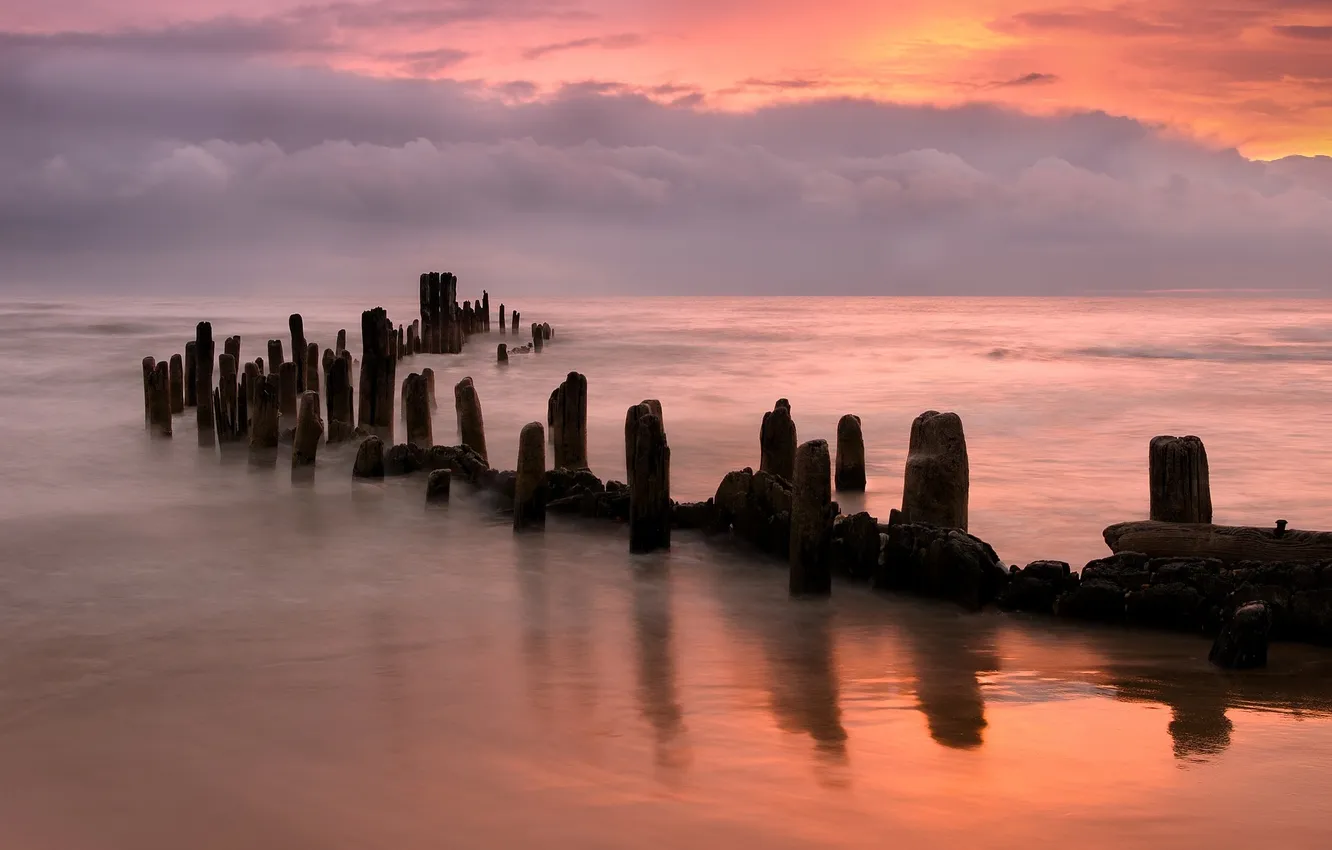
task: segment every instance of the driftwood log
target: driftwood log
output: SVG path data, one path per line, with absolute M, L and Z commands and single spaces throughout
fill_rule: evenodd
M 1281 562 L 1315 562 L 1332 560 L 1332 532 L 1285 530 L 1278 532 L 1276 527 L 1262 528 L 1151 521 L 1134 521 L 1109 526 L 1102 534 L 1112 552 L 1137 552 L 1151 557 L 1212 558 L 1227 562 L 1250 561 Z

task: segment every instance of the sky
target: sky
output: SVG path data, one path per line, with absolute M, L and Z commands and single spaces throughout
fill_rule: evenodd
M 194 0 L 53 0 L 0 7 L 0 289 L 169 289 L 184 280 L 242 291 L 280 285 L 352 287 L 444 267 L 496 288 L 601 292 L 1091 294 L 1166 289 L 1323 290 L 1332 250 L 1332 0 L 1161 0 L 1139 3 L 1020 0 L 821 0 Z

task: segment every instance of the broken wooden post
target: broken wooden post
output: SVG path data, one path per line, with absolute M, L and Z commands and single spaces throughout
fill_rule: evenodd
M 301 394 L 297 422 L 293 441 L 292 462 L 293 467 L 313 466 L 316 461 L 317 452 L 324 433 L 324 425 L 319 412 L 319 393 L 312 391 L 307 391 Z
M 501 334 L 505 333 L 507 329 L 506 324 L 506 310 L 505 306 L 502 302 L 499 306 L 499 325 Z
M 149 427 L 151 423 L 152 386 L 153 376 L 156 365 L 155 357 L 146 356 L 141 360 L 144 405 L 145 427 Z
M 248 438 L 249 422 L 248 417 L 249 413 L 250 383 L 249 371 L 254 365 L 248 362 L 239 373 L 239 380 L 236 405 L 237 414 L 236 431 L 238 437 Z
M 831 576 L 829 551 L 834 513 L 831 496 L 831 461 L 826 440 L 814 440 L 803 444 L 797 449 L 791 503 L 790 560 L 789 592 L 800 595 L 825 595 L 831 592 Z
M 439 276 L 438 272 L 428 272 L 420 274 L 419 283 L 419 304 L 422 340 L 422 350 L 426 353 L 434 353 L 431 345 L 432 321 L 432 305 L 435 301 Z
M 438 469 L 431 472 L 427 478 L 426 495 L 426 504 L 432 504 L 448 503 L 450 496 L 452 474 L 450 469 Z
M 296 365 L 297 393 L 304 392 L 306 388 L 306 366 L 307 344 L 304 333 L 303 318 L 299 313 L 292 313 L 289 318 L 289 327 L 291 335 L 293 361 Z
M 307 344 L 304 360 L 305 371 L 304 390 L 318 392 L 320 386 L 319 375 L 319 362 L 320 358 L 318 344 L 312 342 Z
M 587 378 L 578 372 L 570 372 L 563 383 L 559 386 L 553 407 L 553 418 L 555 434 L 554 453 L 555 468 L 574 470 L 587 468 Z
M 629 407 L 626 415 L 625 434 L 626 482 L 632 478 L 635 452 L 634 448 L 638 420 L 644 412 L 654 414 L 661 424 L 664 434 L 664 420 L 660 400 L 648 399 Z M 553 418 L 554 402 L 554 395 L 549 404 L 548 418 Z
M 172 436 L 173 431 L 171 401 L 171 387 L 168 363 L 163 361 L 155 363 L 149 378 L 149 418 L 153 433 L 159 436 L 168 437 Z
M 556 405 L 561 389 L 557 386 L 551 393 L 548 399 L 547 424 L 547 433 L 548 441 L 553 445 L 557 438 L 557 424 L 555 414 Z
M 957 414 L 927 411 L 916 418 L 912 424 L 908 455 L 905 469 L 902 511 L 904 522 L 967 530 L 968 521 L 969 463 L 961 419 Z
M 432 368 L 426 367 L 420 372 L 426 381 L 428 391 L 430 407 L 432 411 L 437 408 L 435 374 Z
M 497 347 L 497 362 L 502 363 L 508 363 L 508 355 L 506 343 L 500 343 Z
M 353 468 L 353 478 L 374 478 L 381 479 L 385 476 L 384 449 L 383 441 L 379 437 L 371 435 L 359 445 Z
M 212 445 L 214 437 L 213 382 L 213 370 L 215 358 L 215 349 L 210 322 L 199 322 L 196 328 L 195 355 L 198 440 L 201 445 Z
M 542 352 L 544 339 L 542 334 L 540 325 L 532 322 L 530 329 L 534 352 Z
M 347 379 L 346 401 L 347 405 L 345 416 L 340 418 L 349 426 L 350 431 L 355 432 L 357 421 L 357 407 L 355 401 L 355 388 L 351 381 L 356 379 L 357 372 L 354 359 L 350 350 L 344 350 L 340 357 L 345 363 Z
M 835 470 L 835 487 L 838 492 L 863 492 L 866 488 L 865 451 L 860 419 L 857 415 L 847 414 L 840 419 L 837 428 L 837 440 Z
M 518 531 L 531 527 L 544 527 L 546 510 L 546 481 L 545 440 L 544 429 L 539 422 L 530 422 L 522 428 L 520 439 L 515 484 L 513 528 Z
M 231 354 L 225 353 L 219 356 L 219 379 L 215 397 L 215 426 L 218 443 L 233 441 L 238 435 L 238 405 L 237 400 L 238 390 L 236 361 Z
M 670 548 L 671 506 L 669 486 L 670 452 L 661 420 L 646 402 L 629 408 L 626 420 L 626 452 L 629 457 L 628 482 L 630 494 L 630 553 L 641 553 Z
M 1211 523 L 1213 514 L 1207 457 L 1203 442 L 1197 436 L 1156 436 L 1149 443 L 1150 518 L 1155 521 L 1189 523 Z
M 170 409 L 173 414 L 183 413 L 185 406 L 183 360 L 181 354 L 174 354 L 170 356 L 169 367 L 170 397 Z
M 393 400 L 395 389 L 396 362 L 391 354 L 386 314 L 382 306 L 362 312 L 362 329 L 363 351 L 360 380 L 359 419 L 360 426 L 371 432 L 391 439 L 394 420 L 394 409 Z
M 284 420 L 282 426 L 283 428 L 294 427 L 294 421 L 297 414 L 297 401 L 298 397 L 297 384 L 297 363 L 290 361 L 282 363 L 278 371 L 280 398 L 280 413 Z
M 489 302 L 488 291 L 484 290 L 481 303 L 482 315 L 482 330 L 486 332 L 490 332 L 490 306 Z
M 355 429 L 350 380 L 350 363 L 348 357 L 334 357 L 326 374 L 325 393 L 327 397 L 328 443 L 340 442 L 350 439 Z
M 278 377 L 274 375 L 258 376 L 252 391 L 253 406 L 251 411 L 250 444 L 251 450 L 277 449 L 279 439 L 279 396 Z
M 339 329 L 336 340 L 335 355 L 340 356 L 346 349 L 346 329 Z
M 542 340 L 550 340 L 553 335 L 553 331 L 549 323 L 543 323 L 540 325 Z
M 188 341 L 185 346 L 184 367 L 184 390 L 186 407 L 197 407 L 197 382 L 196 341 Z
M 406 377 L 403 387 L 403 403 L 407 443 L 415 445 L 422 449 L 429 449 L 434 445 L 428 387 L 425 377 L 418 373 L 411 373 Z
M 455 385 L 455 406 L 461 443 L 471 448 L 489 464 L 481 404 L 472 378 L 466 377 Z
M 267 351 L 268 355 L 267 366 L 267 372 L 274 375 L 278 374 L 281 363 L 285 362 L 283 344 L 281 340 L 277 339 L 270 339 L 267 344 Z
M 241 344 L 241 337 L 238 335 L 234 335 L 227 338 L 224 342 L 224 353 L 231 355 L 235 364 L 237 364 L 237 369 L 239 372 L 239 364 L 242 362 L 240 358 Z
M 518 310 L 514 310 L 511 315 L 511 328 L 514 333 L 518 332 L 519 328 L 520 314 Z
M 796 428 L 792 418 L 789 401 L 783 397 L 775 403 L 773 411 L 764 414 L 760 430 L 760 446 L 761 450 L 760 471 L 764 471 L 782 478 L 789 482 L 793 480 L 797 439 Z

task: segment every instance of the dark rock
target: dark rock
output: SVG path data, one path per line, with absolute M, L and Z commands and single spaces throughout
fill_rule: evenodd
M 425 468 L 426 460 L 426 450 L 414 444 L 397 444 L 386 452 L 384 460 L 384 475 L 389 476 L 398 476 L 407 475 L 420 471 Z
M 1079 581 L 1067 563 L 1056 561 L 1037 561 L 1020 570 L 1015 570 L 1007 586 L 998 601 L 999 607 L 1005 610 L 1049 614 L 1053 613 L 1055 600 L 1063 593 L 1076 589 Z
M 333 443 L 342 442 L 350 440 L 357 436 L 356 431 L 349 423 L 341 420 L 330 420 L 328 424 L 327 443 Z
M 1199 632 L 1204 628 L 1204 598 L 1198 590 L 1181 582 L 1163 584 L 1154 584 L 1140 590 L 1128 592 L 1125 598 L 1125 613 L 1127 621 L 1133 625 L 1162 629 Z
M 450 470 L 441 469 L 432 471 L 427 478 L 426 495 L 427 504 L 448 502 L 450 497 L 452 474 Z
M 1209 654 L 1209 661 L 1225 669 L 1248 669 L 1266 666 L 1268 642 L 1271 630 L 1272 620 L 1270 611 L 1264 602 L 1252 602 L 1238 608 L 1216 639 Z
M 546 481 L 547 491 L 552 501 L 560 500 L 570 495 L 578 495 L 582 493 L 597 493 L 604 492 L 606 488 L 600 479 L 587 469 L 556 469 L 547 472 Z
M 790 534 L 791 486 L 785 479 L 766 472 L 754 473 L 750 468 L 726 474 L 713 500 L 718 510 L 718 528 L 730 527 L 738 536 L 765 552 L 785 558 L 789 555 Z
M 936 598 L 949 599 L 969 609 L 977 610 L 1000 596 L 1009 577 L 991 546 L 978 538 L 958 529 L 915 524 L 891 525 L 872 582 L 876 588 L 902 590 Z
M 1061 594 L 1055 602 L 1054 609 L 1055 616 L 1111 623 L 1122 623 L 1125 615 L 1125 590 L 1118 585 L 1108 580 L 1098 578 L 1084 579 L 1077 588 Z
M 489 487 L 496 478 L 485 459 L 475 450 L 468 446 L 434 446 L 424 453 L 422 460 L 422 468 L 431 471 L 447 469 L 478 487 Z
M 834 523 L 830 555 L 833 572 L 855 580 L 868 581 L 877 569 L 881 546 L 879 527 L 875 518 L 865 511 L 849 516 L 839 516 Z
M 671 509 L 671 520 L 674 527 L 680 529 L 710 531 L 718 525 L 719 512 L 712 499 L 702 502 L 681 503 L 673 502 Z
M 384 449 L 382 441 L 377 437 L 372 436 L 367 438 L 359 445 L 353 469 L 353 477 L 358 478 L 382 478 L 385 474 Z
M 1123 552 L 1105 558 L 1092 561 L 1086 564 L 1081 574 L 1081 578 L 1084 583 L 1090 580 L 1104 581 L 1115 585 L 1125 591 L 1139 589 L 1151 582 L 1147 556 L 1140 553 Z
M 1322 589 L 1298 591 L 1290 597 L 1290 628 L 1293 637 L 1299 640 L 1322 645 L 1332 645 L 1332 589 Z

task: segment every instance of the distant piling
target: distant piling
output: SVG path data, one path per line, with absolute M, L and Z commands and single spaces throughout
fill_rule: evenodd
M 506 333 L 506 310 L 505 306 L 502 302 L 499 306 L 498 322 L 501 334 Z
M 504 343 L 499 343 L 497 347 L 497 362 L 502 363 L 507 363 L 509 358 L 508 357 L 507 345 Z
M 289 327 L 291 335 L 293 361 L 296 365 L 297 393 L 306 391 L 306 370 L 307 342 L 305 338 L 303 319 L 300 313 L 294 313 L 289 316 Z M 317 389 L 317 385 L 310 389 Z
M 297 377 L 298 367 L 295 362 L 288 361 L 282 363 L 278 371 L 279 387 L 280 414 L 283 418 L 283 428 L 294 427 L 294 423 L 298 410 L 298 389 Z
M 149 427 L 151 423 L 152 391 L 153 376 L 156 365 L 155 357 L 146 356 L 141 360 L 144 409 L 144 421 L 145 427 Z
M 239 436 L 238 419 L 238 392 L 237 365 L 233 355 L 224 352 L 219 358 L 219 376 L 218 385 L 214 395 L 215 409 L 215 427 L 218 443 L 226 443 L 234 441 Z
M 320 357 L 318 344 L 312 342 L 306 344 L 306 351 L 303 360 L 305 375 L 303 383 L 304 391 L 318 392 L 320 386 L 319 375 L 319 367 Z
M 212 332 L 212 325 L 208 322 L 199 322 L 196 328 L 195 355 L 196 369 L 197 424 L 199 445 L 212 445 L 214 438 L 213 381 L 213 370 L 215 359 L 215 348 Z
M 391 355 L 386 314 L 383 308 L 378 307 L 362 313 L 363 354 L 361 363 L 359 411 L 359 425 L 367 430 L 391 439 L 394 420 L 393 400 L 395 389 L 396 362 Z
M 340 356 L 346 349 L 346 329 L 338 329 L 336 340 L 335 355 Z
M 511 326 L 512 332 L 517 333 L 520 326 L 520 311 L 514 310 L 511 315 Z
M 185 344 L 184 367 L 184 386 L 185 404 L 186 408 L 197 406 L 197 372 L 196 351 L 197 345 L 196 341 L 190 341 Z
M 532 323 L 530 329 L 534 352 L 540 352 L 543 350 L 544 338 L 540 324 Z
M 250 439 L 249 443 L 251 450 L 275 449 L 279 442 L 279 433 L 280 395 L 277 375 L 258 376 L 252 391 L 253 406 L 251 412 Z
M 267 352 L 268 356 L 267 365 L 267 372 L 270 374 L 278 374 L 281 363 L 285 362 L 283 344 L 280 339 L 270 339 L 267 343 Z

